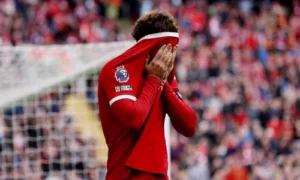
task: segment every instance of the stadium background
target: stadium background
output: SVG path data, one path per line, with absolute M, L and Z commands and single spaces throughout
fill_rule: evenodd
M 79 58 L 84 62 L 86 52 L 100 58 L 111 51 L 116 55 L 129 45 L 131 41 L 123 46 L 107 43 L 113 41 L 132 40 L 129 32 L 131 23 L 142 14 L 152 9 L 163 9 L 169 11 L 178 19 L 180 27 L 180 42 L 176 61 L 177 77 L 181 91 L 184 97 L 198 114 L 198 127 L 196 135 L 188 140 L 171 129 L 171 180 L 242 179 L 300 179 L 300 53 L 300 1 L 261 1 L 249 0 L 215 1 L 193 0 L 34 0 L 0 0 L 0 91 L 2 95 L 0 101 L 4 100 L 3 92 L 8 91 L 7 97 L 14 99 L 15 93 L 27 85 L 26 73 L 34 71 L 27 77 L 38 76 L 43 80 L 44 70 L 24 65 L 31 59 L 26 50 L 42 49 L 42 54 L 33 54 L 36 59 L 41 59 L 45 62 L 38 67 L 54 70 L 46 73 L 54 77 L 60 73 L 61 64 L 51 64 L 53 53 L 58 56 L 64 56 L 60 49 Z M 0 179 L 103 179 L 105 175 L 105 155 L 106 151 L 97 114 L 97 100 L 96 95 L 98 68 L 73 76 L 67 77 L 59 83 L 31 92 L 17 101 L 11 101 L 0 107 Z M 83 43 L 87 46 L 75 46 L 79 43 Z M 79 51 L 84 47 L 88 51 Z M 44 81 L 37 81 L 38 86 Z M 53 46 L 43 45 L 62 44 Z M 25 46 L 29 44 L 36 46 Z

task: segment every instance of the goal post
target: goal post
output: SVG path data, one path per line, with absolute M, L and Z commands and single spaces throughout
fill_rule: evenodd
M 0 46 L 0 163 L 0 179 L 72 179 L 104 179 L 106 170 L 107 149 L 98 117 L 97 80 L 102 66 L 109 60 L 117 56 L 133 45 L 133 41 L 87 44 L 38 46 L 33 45 L 19 46 Z M 169 121 L 166 121 L 166 141 L 169 142 Z M 167 144 L 168 151 L 171 145 Z
M 120 54 L 126 49 L 132 45 L 133 41 L 124 41 L 122 42 L 118 42 L 91 44 L 65 45 L 33 46 L 33 45 L 10 47 L 12 46 L 4 46 L 0 48 L 0 75 L 1 79 L 0 84 L 0 108 L 10 103 L 31 95 L 32 94 L 41 93 L 43 88 L 49 88 L 61 83 L 70 81 L 81 74 L 98 71 L 107 61 Z

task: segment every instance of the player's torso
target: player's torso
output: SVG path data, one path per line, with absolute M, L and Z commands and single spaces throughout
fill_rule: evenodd
M 114 176 L 116 173 L 122 177 L 128 176 L 130 172 L 125 166 L 126 162 L 137 142 L 142 138 L 146 144 L 139 144 L 139 150 L 146 152 L 144 154 L 153 153 L 152 149 L 154 144 L 158 145 L 165 149 L 164 128 L 164 122 L 165 112 L 162 101 L 160 95 L 156 97 L 155 101 L 145 122 L 142 127 L 140 132 L 136 132 L 123 126 L 115 117 L 111 109 L 109 104 L 109 100 L 106 96 L 104 92 L 102 86 L 104 86 L 100 81 L 99 86 L 99 105 L 100 117 L 103 128 L 103 130 L 109 149 L 108 161 L 109 177 L 110 175 Z M 135 66 L 124 65 L 125 71 L 130 71 L 129 78 L 131 78 L 131 81 L 124 82 L 114 88 L 115 91 L 120 91 L 125 93 L 129 92 L 134 95 L 138 98 L 142 89 L 143 85 L 145 81 L 145 77 L 143 74 L 143 68 L 141 69 Z M 163 158 L 166 159 L 166 154 L 165 150 L 162 150 Z M 111 68 L 116 69 L 121 66 L 116 66 Z M 115 164 L 119 164 L 119 166 L 115 166 Z M 134 90 L 134 93 L 129 91 Z
M 116 141 L 119 137 L 122 139 L 135 140 L 134 138 L 140 134 L 140 132 L 136 132 L 130 129 L 123 126 L 114 115 L 110 107 L 109 102 L 107 98 L 101 88 L 101 83 L 99 86 L 99 91 L 102 91 L 98 95 L 99 103 L 100 119 L 102 124 L 105 137 L 109 146 L 115 144 L 120 144 Z M 163 131 L 164 123 L 164 118 L 166 113 L 163 104 L 161 96 L 157 96 L 148 116 L 146 120 L 141 129 L 141 131 L 150 127 L 156 127 L 151 129 L 151 133 L 157 133 L 158 129 Z M 134 84 L 127 84 L 125 83 L 120 86 L 116 86 L 116 91 L 127 91 L 126 87 L 129 87 L 130 90 L 133 85 L 135 89 L 137 89 L 136 93 L 136 97 L 138 98 L 143 86 L 145 81 L 145 77 L 141 76 L 135 82 Z

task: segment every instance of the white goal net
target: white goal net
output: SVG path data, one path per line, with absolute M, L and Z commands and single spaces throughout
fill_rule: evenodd
M 97 78 L 102 65 L 107 61 L 131 46 L 133 41 L 111 43 L 79 45 L 28 46 L 0 47 L 0 104 L 0 180 L 16 179 L 33 180 L 45 179 L 49 180 L 104 179 L 107 150 L 98 117 L 97 96 Z

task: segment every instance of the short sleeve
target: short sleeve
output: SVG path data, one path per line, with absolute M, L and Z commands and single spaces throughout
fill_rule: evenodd
M 104 74 L 103 75 L 103 86 L 102 86 L 109 101 L 110 106 L 117 101 L 124 99 L 129 99 L 136 102 L 138 89 L 140 87 L 136 86 L 141 83 L 138 83 L 140 76 L 135 76 L 135 73 L 132 68 L 131 71 L 126 67 L 122 65 Z

